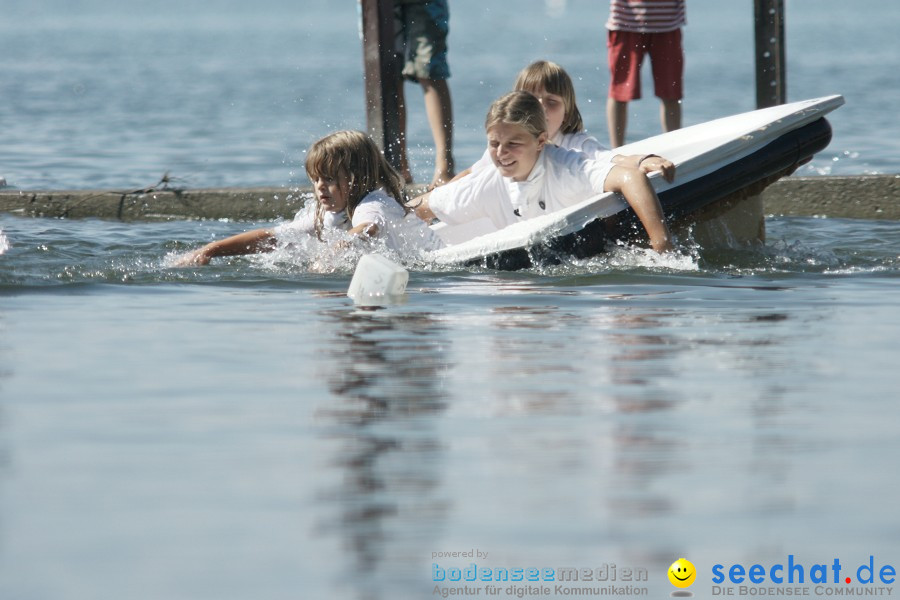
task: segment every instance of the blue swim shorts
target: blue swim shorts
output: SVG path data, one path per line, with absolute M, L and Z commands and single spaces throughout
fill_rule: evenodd
M 438 80 L 449 79 L 450 73 L 447 57 L 447 37 L 449 30 L 449 9 L 446 0 L 405 1 L 395 1 L 395 27 L 397 52 L 403 56 L 404 61 L 402 75 L 409 80 L 416 81 L 420 78 Z

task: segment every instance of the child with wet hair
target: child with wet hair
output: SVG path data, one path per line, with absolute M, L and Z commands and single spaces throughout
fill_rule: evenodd
M 610 151 L 591 159 L 582 152 L 561 148 L 550 143 L 545 111 L 539 99 L 528 91 L 513 91 L 492 103 L 486 117 L 487 149 L 493 167 L 473 171 L 470 175 L 428 192 L 410 203 L 417 215 L 428 223 L 436 218 L 450 225 L 457 225 L 485 218 L 498 230 L 523 220 L 547 214 L 571 206 L 602 192 L 620 192 L 637 215 L 649 238 L 651 247 L 660 253 L 672 250 L 672 236 L 665 222 L 659 200 L 646 174 L 658 170 L 666 180 L 673 181 L 675 173 L 674 163 L 655 155 L 615 155 Z
M 391 167 L 372 139 L 364 133 L 357 131 L 337 131 L 315 142 L 309 149 L 306 162 L 306 171 L 313 185 L 316 203 L 298 213 L 293 221 L 271 228 L 256 229 L 210 243 L 182 257 L 177 264 L 181 266 L 208 264 L 212 258 L 274 251 L 279 242 L 300 234 L 314 235 L 321 240 L 326 230 L 341 230 L 360 237 L 384 239 L 388 248 L 397 250 L 411 243 L 430 248 L 437 244 L 435 237 L 421 222 L 410 217 L 405 220 L 408 210 L 404 204 L 405 196 L 402 177 Z

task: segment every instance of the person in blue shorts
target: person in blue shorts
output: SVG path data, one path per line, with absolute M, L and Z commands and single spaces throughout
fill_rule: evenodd
M 446 0 L 394 0 L 395 24 L 398 51 L 403 57 L 403 67 L 400 75 L 403 79 L 419 83 L 423 90 L 426 112 L 435 145 L 435 167 L 431 185 L 436 186 L 450 181 L 454 175 L 454 161 L 452 152 L 453 125 L 451 96 L 447 80 L 451 76 L 447 60 L 447 37 L 449 29 L 449 9 Z M 407 158 L 406 133 L 406 113 L 402 81 L 398 91 L 401 136 L 400 143 L 401 163 L 398 167 L 407 183 L 413 182 Z

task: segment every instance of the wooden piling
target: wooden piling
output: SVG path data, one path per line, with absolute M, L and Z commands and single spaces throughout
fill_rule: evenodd
M 402 133 L 401 129 L 398 87 L 403 84 L 400 75 L 399 59 L 395 49 L 394 10 L 393 0 L 360 0 L 361 8 L 365 82 L 367 125 L 369 133 L 383 151 L 387 159 L 395 168 L 399 168 L 401 157 L 400 138 Z
M 757 108 L 763 108 L 786 103 L 786 71 L 784 17 L 784 0 L 754 0 L 755 8 L 755 36 Z

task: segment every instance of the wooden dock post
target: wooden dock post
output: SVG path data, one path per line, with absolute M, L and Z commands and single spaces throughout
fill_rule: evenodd
M 755 37 L 757 109 L 786 103 L 786 74 L 784 16 L 784 0 L 754 0 L 755 8 Z
M 367 123 L 368 132 L 383 151 L 389 163 L 396 168 L 400 162 L 400 143 L 401 129 L 398 92 L 398 86 L 402 84 L 399 74 L 398 58 L 395 51 L 394 6 L 393 0 L 359 0 L 361 7 Z

